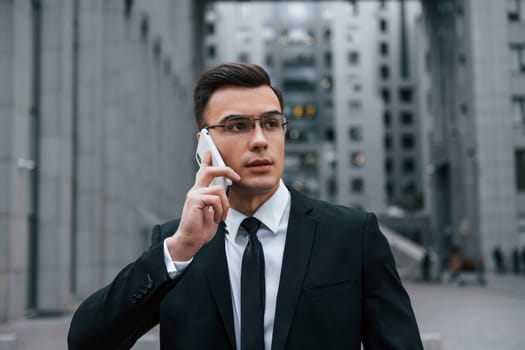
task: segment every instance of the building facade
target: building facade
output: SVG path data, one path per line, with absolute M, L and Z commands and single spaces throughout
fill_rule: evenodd
M 76 302 L 111 280 L 126 263 L 135 259 L 148 246 L 150 226 L 179 215 L 187 189 L 191 186 L 196 168 L 193 152 L 196 145 L 191 93 L 197 73 L 201 70 L 201 1 L 85 1 L 73 0 L 39 1 L 0 1 L 0 223 L 0 321 L 16 319 L 32 313 L 52 314 L 68 311 Z
M 521 249 L 525 244 L 525 164 L 523 158 L 525 146 L 525 104 L 524 100 L 525 82 L 525 2 L 521 0 L 496 1 L 486 0 L 448 0 L 439 2 L 423 1 L 429 44 L 428 64 L 432 75 L 432 85 L 429 97 L 431 101 L 430 168 L 433 205 L 433 228 L 441 238 L 440 245 L 444 256 L 452 247 L 459 247 L 465 258 L 482 259 L 487 266 L 492 266 L 492 251 L 499 246 L 510 264 L 509 256 L 514 249 Z

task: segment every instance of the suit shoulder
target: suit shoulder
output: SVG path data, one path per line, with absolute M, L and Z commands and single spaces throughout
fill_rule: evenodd
M 328 219 L 335 219 L 337 221 L 344 219 L 355 221 L 366 221 L 367 217 L 370 213 L 363 210 L 342 205 L 332 203 L 322 200 L 311 198 L 303 194 L 293 191 L 292 201 L 295 197 L 296 201 L 303 203 L 312 209 L 312 214 Z

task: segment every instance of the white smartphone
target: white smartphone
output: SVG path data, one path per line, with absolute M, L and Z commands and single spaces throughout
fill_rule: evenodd
M 207 129 L 203 128 L 200 132 L 200 135 L 197 147 L 196 154 L 196 160 L 199 166 L 200 166 L 206 152 L 209 150 L 211 154 L 212 161 L 212 165 L 218 167 L 224 167 L 226 166 L 222 158 Z M 221 177 L 216 177 L 209 185 L 221 185 L 226 192 L 228 186 L 231 186 L 232 182 L 229 178 Z

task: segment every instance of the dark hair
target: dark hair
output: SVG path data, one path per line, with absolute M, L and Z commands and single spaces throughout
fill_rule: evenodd
M 259 65 L 246 63 L 231 62 L 218 65 L 209 69 L 202 74 L 194 90 L 194 112 L 196 121 L 199 128 L 203 127 L 203 114 L 209 100 L 213 93 L 218 89 L 224 86 L 257 87 L 267 85 L 274 91 L 279 101 L 281 109 L 283 108 L 283 101 L 281 92 L 276 88 L 272 86 L 268 73 Z

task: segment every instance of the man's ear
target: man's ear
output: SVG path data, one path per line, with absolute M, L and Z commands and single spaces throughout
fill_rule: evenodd
M 200 131 L 196 133 L 196 138 L 198 142 L 200 138 Z

